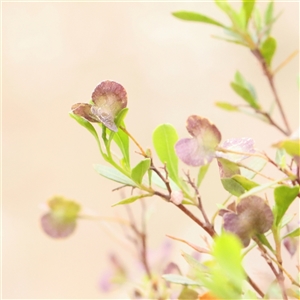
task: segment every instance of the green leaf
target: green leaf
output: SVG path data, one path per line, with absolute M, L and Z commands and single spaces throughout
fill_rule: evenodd
M 215 105 L 220 108 L 228 111 L 238 111 L 238 109 L 235 105 L 225 102 L 216 102 Z
M 198 173 L 197 182 L 197 187 L 199 188 L 207 172 L 210 165 L 211 164 L 206 164 L 208 165 L 205 165 L 201 167 L 200 168 Z
M 101 165 L 99 164 L 95 164 L 94 167 L 95 171 L 104 177 L 114 181 L 122 184 L 136 187 L 137 186 L 136 183 L 126 176 L 116 169 L 112 167 L 108 166 Z
M 116 132 L 111 131 L 109 139 L 114 139 L 112 140 L 116 143 L 120 150 L 123 156 L 123 159 L 128 170 L 129 168 L 130 170 L 130 165 L 129 144 L 129 138 L 127 134 L 121 129 L 119 127 L 121 126 L 125 128 L 125 125 L 124 120 L 128 112 L 128 108 L 123 108 L 117 116 L 115 120 L 115 123 L 118 128 L 118 131 Z
M 168 281 L 174 283 L 185 285 L 191 285 L 202 286 L 197 282 L 195 281 L 180 275 L 174 274 L 165 274 L 161 277 Z
M 236 82 L 231 82 L 231 84 L 230 84 L 233 90 L 242 98 L 253 108 L 256 109 L 260 109 L 260 106 L 249 90 L 240 85 L 235 83 Z
M 275 158 L 275 162 L 283 169 L 286 168 L 286 151 L 283 149 L 277 149 Z
M 239 71 L 236 71 L 234 79 L 235 83 L 243 87 L 248 90 L 251 94 L 252 96 L 255 100 L 257 103 L 257 98 L 255 89 L 254 89 L 253 85 L 252 85 L 248 82 L 246 80 L 243 76 Z
M 257 237 L 263 245 L 264 245 L 268 248 L 274 253 L 275 253 L 275 251 L 269 242 L 265 235 L 266 234 L 258 234 L 256 235 Z
M 145 174 L 148 170 L 150 166 L 151 161 L 148 157 L 147 159 L 143 160 L 136 165 L 132 170 L 131 175 L 132 178 L 136 183 L 141 184 L 142 182 L 142 180 Z
M 253 188 L 245 193 L 240 197 L 240 199 L 248 197 L 252 195 L 254 195 L 263 191 L 269 188 L 270 188 L 278 183 L 278 182 L 286 180 L 286 178 L 281 179 L 283 178 L 277 180 L 265 183 Z
M 257 31 L 260 32 L 262 28 L 262 19 L 260 9 L 259 11 L 258 7 L 255 7 L 253 13 L 253 19 L 255 27 L 256 29 L 257 27 Z
M 231 194 L 238 197 L 244 194 L 245 190 L 243 186 L 235 180 L 231 178 L 222 178 L 221 181 L 224 188 L 227 191 Z
M 242 8 L 245 14 L 245 22 L 246 28 L 248 23 L 248 22 L 250 18 L 255 5 L 255 0 L 243 0 L 243 4 Z
M 264 19 L 265 25 L 269 25 L 272 22 L 273 18 L 274 5 L 274 1 L 272 0 L 271 0 L 268 5 L 266 10 L 265 13 Z
M 283 239 L 287 237 L 298 237 L 300 234 L 300 229 L 299 227 L 297 228 L 283 236 L 282 240 Z
M 198 298 L 198 292 L 195 291 L 189 288 L 185 287 L 184 287 L 181 292 L 179 296 L 178 295 L 178 300 L 189 300 L 187 299 L 193 300 Z
M 222 233 L 222 235 L 216 238 L 215 243 L 213 249 L 213 256 L 223 272 L 227 275 L 226 276 L 230 281 L 239 291 L 240 294 L 243 282 L 246 278 L 242 264 L 242 258 L 241 251 L 243 246 L 240 241 L 235 235 L 226 233 Z M 213 294 L 215 294 L 213 290 Z
M 105 155 L 102 150 L 99 138 L 97 133 L 95 129 L 91 123 L 83 118 L 70 112 L 69 114 L 70 116 L 71 117 L 76 120 L 79 124 L 85 128 L 93 135 L 96 140 L 100 151 L 103 156 Z
M 291 139 L 289 140 L 285 140 L 278 143 L 272 146 L 274 146 L 278 148 L 283 149 L 291 156 L 300 156 L 300 141 L 299 139 L 297 140 Z
M 275 205 L 274 209 L 275 221 L 276 227 L 279 224 L 282 218 L 287 210 L 291 204 L 295 199 L 297 196 L 299 192 L 299 187 L 297 186 L 294 187 L 284 186 L 283 185 L 276 188 L 275 187 L 274 193 Z
M 142 195 L 133 196 L 125 199 L 111 206 L 113 207 L 119 205 L 123 205 L 132 203 L 142 198 L 150 197 L 154 195 L 151 194 L 140 194 Z
M 239 15 L 228 3 L 227 0 L 215 0 L 215 2 L 219 8 L 225 12 L 228 16 L 232 22 L 233 27 L 237 29 L 244 29 L 245 21 L 244 16 Z
M 166 163 L 166 168 L 169 173 L 169 177 L 174 180 L 174 182 L 178 184 L 179 180 L 178 175 L 178 158 L 175 152 L 174 146 L 178 139 L 177 133 L 175 129 L 172 125 L 168 124 L 162 124 L 155 129 L 153 133 L 153 141 L 154 147 L 159 158 L 162 163 Z
M 264 58 L 268 66 L 270 66 L 272 61 L 273 55 L 275 54 L 276 48 L 276 40 L 272 37 L 268 37 L 263 43 L 260 50 L 262 55 Z
M 241 175 L 237 174 L 235 175 L 233 175 L 232 178 L 233 179 L 239 183 L 244 189 L 248 191 L 257 186 L 259 186 L 259 184 Z
M 176 12 L 173 12 L 172 15 L 182 20 L 191 21 L 201 22 L 210 24 L 226 28 L 226 26 L 204 15 L 198 13 L 185 11 L 180 11 Z

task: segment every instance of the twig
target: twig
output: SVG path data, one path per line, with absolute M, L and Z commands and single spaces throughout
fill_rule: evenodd
M 287 118 L 285 114 L 280 100 L 275 86 L 274 81 L 273 75 L 270 70 L 259 48 L 256 48 L 251 50 L 251 51 L 258 60 L 263 70 L 263 71 L 267 78 L 270 86 L 277 105 L 286 128 L 285 134 L 290 136 L 291 131 Z
M 201 212 L 206 223 L 205 225 L 208 227 L 211 227 L 211 230 L 215 231 L 209 219 L 208 218 L 203 206 L 202 203 L 201 197 L 198 189 L 195 184 L 191 179 L 189 174 L 188 172 L 186 173 L 185 174 L 187 178 L 187 181 L 194 190 L 195 191 L 198 202 L 198 206 Z
M 297 50 L 295 51 L 286 58 L 272 73 L 273 77 L 275 74 L 276 73 L 286 65 L 295 57 L 299 54 L 299 50 Z
M 250 277 L 246 272 L 246 276 L 249 283 L 258 294 L 259 294 L 263 299 L 265 295 L 264 294 L 256 284 Z
M 282 295 L 284 300 L 288 300 L 284 284 L 284 279 L 283 274 L 281 269 L 279 267 L 279 272 L 276 270 L 269 256 L 267 251 L 260 241 L 255 237 L 253 237 L 253 239 L 257 244 L 260 250 L 261 250 L 262 256 L 264 258 L 274 274 L 281 289 Z M 278 255 L 277 250 L 279 249 L 276 249 L 276 252 Z M 278 261 L 279 263 L 281 262 L 279 261 Z M 280 257 L 281 259 L 281 256 Z M 278 260 L 278 257 L 277 258 Z

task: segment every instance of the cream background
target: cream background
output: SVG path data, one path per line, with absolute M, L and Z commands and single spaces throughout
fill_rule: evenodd
M 92 299 L 109 297 L 101 294 L 97 287 L 99 276 L 106 267 L 106 254 L 112 249 L 119 251 L 124 259 L 131 261 L 131 255 L 110 236 L 99 222 L 81 221 L 74 235 L 63 241 L 52 240 L 42 232 L 38 222 L 42 212 L 38 207 L 54 194 L 60 194 L 78 201 L 101 215 L 112 216 L 117 212 L 122 215 L 123 209 L 109 207 L 120 199 L 119 193 L 110 191 L 118 185 L 103 179 L 92 170 L 92 163 L 104 163 L 97 151 L 96 143 L 88 133 L 68 116 L 71 105 L 78 102 L 88 102 L 95 86 L 102 80 L 111 79 L 123 84 L 129 95 L 127 126 L 144 147 L 152 147 L 151 136 L 153 129 L 161 123 L 168 122 L 173 124 L 181 137 L 186 136 L 185 121 L 190 114 L 198 114 L 210 118 L 221 130 L 224 139 L 231 137 L 251 136 L 255 139 L 257 147 L 270 150 L 270 144 L 280 139 L 282 135 L 274 129 L 243 115 L 222 112 L 212 104 L 217 100 L 239 102 L 229 86 L 236 70 L 240 70 L 256 87 L 261 101 L 267 108 L 272 99 L 269 87 L 256 61 L 246 49 L 211 38 L 211 35 L 222 35 L 222 29 L 202 24 L 183 22 L 172 17 L 170 13 L 179 10 L 199 11 L 223 22 L 228 21 L 212 2 L 201 2 L 192 3 L 178 2 L 35 2 L 2 2 L 2 148 L 3 152 L 2 169 L 3 178 L 2 205 L 2 297 L 8 299 Z M 200 230 L 174 207 L 157 200 L 157 210 L 149 225 L 151 247 L 157 248 L 167 234 L 183 237 L 201 245 Z M 273 34 L 278 40 L 278 50 L 274 59 L 275 66 L 285 59 L 290 53 L 299 48 L 299 2 L 276 2 L 276 12 L 283 10 L 283 14 L 275 25 Z M 299 110 L 297 80 L 299 65 L 297 57 L 275 77 L 279 92 L 293 129 L 299 125 Z M 201 191 L 204 203 L 212 211 L 226 196 L 217 177 L 217 168 L 213 164 Z M 188 249 L 176 243 L 175 259 L 182 263 L 179 249 Z M 257 275 L 261 265 L 259 260 L 253 271 L 254 277 L 263 280 L 264 275 Z

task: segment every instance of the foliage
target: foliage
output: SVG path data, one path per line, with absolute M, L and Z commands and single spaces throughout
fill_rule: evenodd
M 223 101 L 215 104 L 228 112 L 238 112 L 249 115 L 270 125 L 283 134 L 284 138 L 272 144 L 277 150 L 276 156 L 272 158 L 264 152 L 255 148 L 255 141 L 250 137 L 236 137 L 228 139 L 221 143 L 221 131 L 209 120 L 203 116 L 192 115 L 187 118 L 186 128 L 191 138 L 179 138 L 176 129 L 170 124 L 161 124 L 153 132 L 153 145 L 160 162 L 155 163 L 150 149 L 144 149 L 127 129 L 125 121 L 128 111 L 126 90 L 122 85 L 113 81 L 104 81 L 95 88 L 90 103 L 78 103 L 73 105 L 70 116 L 91 133 L 96 140 L 101 155 L 107 164 L 94 166 L 97 173 L 122 185 L 117 189 L 129 187 L 134 191 L 130 197 L 121 200 L 114 205 L 126 205 L 139 200 L 144 206 L 144 198 L 158 197 L 165 201 L 172 203 L 201 227 L 206 234 L 212 238 L 208 248 L 203 248 L 184 240 L 172 238 L 190 245 L 197 253 L 204 253 L 210 257 L 207 261 L 186 253 L 182 254 L 190 268 L 189 274 L 183 275 L 176 264 L 171 262 L 163 269 L 155 270 L 148 261 L 145 224 L 139 230 L 129 212 L 129 226 L 136 237 L 134 240 L 137 247 L 138 257 L 144 268 L 145 274 L 141 285 L 130 292 L 132 298 L 141 299 L 153 298 L 158 299 L 167 299 L 174 297 L 181 299 L 254 299 L 274 297 L 274 292 L 279 298 L 286 299 L 296 294 L 300 283 L 284 269 L 280 247 L 284 245 L 292 256 L 296 253 L 300 228 L 292 226 L 286 221 L 291 204 L 299 199 L 300 171 L 300 146 L 299 133 L 293 135 L 274 84 L 274 75 L 280 68 L 274 69 L 272 65 L 278 42 L 271 34 L 272 27 L 278 16 L 274 16 L 274 4 L 271 0 L 267 6 L 263 17 L 254 0 L 243 0 L 240 10 L 235 10 L 227 1 L 215 0 L 216 5 L 228 18 L 228 22 L 224 24 L 200 13 L 184 11 L 174 12 L 174 16 L 180 20 L 204 23 L 217 26 L 224 31 L 225 36 L 217 38 L 248 48 L 261 66 L 271 90 L 284 125 L 282 127 L 259 98 L 253 85 L 237 70 L 230 85 L 242 104 L 236 104 Z M 42 217 L 42 225 L 45 232 L 55 238 L 68 236 L 74 231 L 80 208 L 75 202 L 59 197 L 55 197 L 48 202 L 49 212 Z M 201 197 L 200 186 L 207 173 L 209 165 L 215 160 L 218 164 L 221 183 L 233 201 L 226 207 L 226 200 L 211 219 L 206 215 L 205 204 Z M 268 290 L 263 291 L 247 273 L 243 265 L 243 258 L 256 245 L 274 275 L 274 281 Z M 127 272 L 115 256 L 111 256 L 112 270 L 116 273 L 110 274 L 105 286 L 112 282 L 122 284 L 128 280 Z M 180 160 L 188 166 L 197 168 L 198 176 L 195 181 L 187 171 L 182 174 L 179 168 Z M 283 173 L 280 178 L 271 178 L 261 172 L 267 164 Z M 133 168 L 130 163 L 131 157 L 130 147 L 132 143 L 137 148 L 141 159 Z M 273 191 L 274 199 L 267 199 L 263 192 L 268 189 Z M 193 214 L 188 205 L 199 207 L 200 216 Z M 215 226 L 214 219 L 219 216 L 222 220 L 222 227 Z M 257 175 L 264 177 L 264 182 L 260 183 L 253 178 Z M 112 148 L 119 150 L 120 158 L 113 155 Z M 293 284 L 292 288 L 287 288 L 285 277 Z M 178 291 L 174 284 L 183 286 Z

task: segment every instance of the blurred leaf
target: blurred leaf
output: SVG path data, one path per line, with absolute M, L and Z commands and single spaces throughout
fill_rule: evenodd
M 230 84 L 233 90 L 242 98 L 253 108 L 256 109 L 260 109 L 260 105 L 257 102 L 255 98 L 254 98 L 249 90 L 240 85 L 235 83 L 236 82 L 233 82 Z
M 195 291 L 189 288 L 185 287 L 184 287 L 181 292 L 179 296 L 178 295 L 178 300 L 194 300 L 198 298 L 198 293 Z
M 257 186 L 259 186 L 259 184 L 241 175 L 237 174 L 235 175 L 233 175 L 232 178 L 233 179 L 239 183 L 244 189 L 248 191 Z
M 75 231 L 78 214 L 81 209 L 80 205 L 74 201 L 65 198 L 60 196 L 53 196 L 48 202 L 48 206 L 50 210 L 49 212 L 42 216 L 41 221 L 41 225 L 43 229 L 46 234 L 53 238 L 63 238 L 67 237 Z
M 284 140 L 275 144 L 272 145 L 272 146 L 280 149 L 284 149 L 290 156 L 300 156 L 300 139 L 287 139 L 289 140 Z
M 276 40 L 272 37 L 268 37 L 263 43 L 260 50 L 262 55 L 264 58 L 268 66 L 270 66 L 272 61 L 273 55 L 275 54 L 276 48 Z
M 235 105 L 225 102 L 216 102 L 215 105 L 222 109 L 229 111 L 238 111 L 238 109 Z
M 272 22 L 273 18 L 274 5 L 274 1 L 272 0 L 268 3 L 267 10 L 266 8 L 264 19 L 265 25 L 269 25 Z
M 99 164 L 95 164 L 94 167 L 95 171 L 104 177 L 122 184 L 136 187 L 137 186 L 136 183 L 116 169 L 112 167 L 108 166 L 101 165 Z
M 262 19 L 260 9 L 259 11 L 258 7 L 255 7 L 253 13 L 253 20 L 256 28 L 258 32 L 260 32 L 262 28 Z
M 283 236 L 283 239 L 289 237 L 298 237 L 300 234 L 300 229 L 299 227 L 295 229 Z
M 185 285 L 189 286 L 190 285 L 202 286 L 197 282 L 195 282 L 195 281 L 180 275 L 174 274 L 165 274 L 161 277 L 168 281 L 174 283 Z
M 223 234 L 215 239 L 215 243 L 213 249 L 213 255 L 216 261 L 220 266 L 222 270 L 226 275 L 234 286 L 239 289 L 239 293 L 241 293 L 241 289 L 243 282 L 246 278 L 244 270 L 242 266 L 242 257 L 241 255 L 242 245 L 238 238 L 231 234 L 225 233 L 221 233 Z
M 114 207 L 118 205 L 120 205 L 129 204 L 134 202 L 142 198 L 150 197 L 154 195 L 150 194 L 142 194 L 140 195 L 134 196 L 124 199 L 121 201 L 112 205 L 112 207 Z
M 252 14 L 252 12 L 254 8 L 255 4 L 255 0 L 243 0 L 243 4 L 242 8 L 245 14 L 245 22 L 246 28 L 248 23 L 248 22 Z
M 295 199 L 297 196 L 299 192 L 299 187 L 297 186 L 294 187 L 284 186 L 283 185 L 276 188 L 275 187 L 274 193 L 275 205 L 274 209 L 275 221 L 276 227 L 279 224 L 282 218 L 287 210 L 291 204 Z
M 248 163 L 247 161 L 247 166 L 252 169 L 258 172 L 262 171 L 262 169 L 266 166 L 267 162 L 266 160 L 260 157 L 253 157 Z M 249 179 L 253 179 L 257 174 L 257 173 L 244 168 L 241 168 L 241 175 Z
M 174 180 L 178 184 L 178 158 L 175 152 L 175 143 L 177 142 L 178 138 L 177 132 L 173 126 L 169 124 L 163 124 L 158 126 L 153 133 L 153 141 L 154 147 L 159 158 L 162 163 L 166 163 L 166 167 L 169 173 L 170 178 Z
M 173 12 L 172 15 L 182 20 L 190 21 L 194 21 L 206 23 L 226 28 L 226 26 L 212 19 L 211 18 L 198 13 L 185 11 L 179 11 L 177 12 Z
M 234 28 L 239 29 L 244 29 L 245 21 L 244 17 L 240 15 L 228 4 L 227 0 L 215 0 L 215 2 L 219 8 L 225 12 L 228 16 L 232 22 Z
M 283 149 L 277 149 L 276 154 L 275 161 L 280 167 L 284 169 L 285 167 L 286 169 L 286 151 Z
M 182 252 L 182 255 L 183 257 L 189 265 L 190 267 L 196 271 L 203 272 L 204 268 L 203 264 L 202 264 L 192 256 L 184 252 Z
M 249 91 L 254 99 L 257 101 L 257 97 L 256 92 L 253 86 L 248 82 L 246 80 L 243 76 L 239 71 L 236 71 L 234 79 L 235 83 L 243 87 Z
M 199 168 L 197 180 L 197 187 L 199 188 L 207 172 L 210 165 L 211 164 L 206 164 L 208 165 L 205 165 Z
M 132 170 L 131 175 L 132 179 L 139 184 L 141 184 L 143 178 L 145 174 L 149 169 L 150 165 L 151 162 L 149 158 L 144 160 L 143 160 L 136 165 Z

